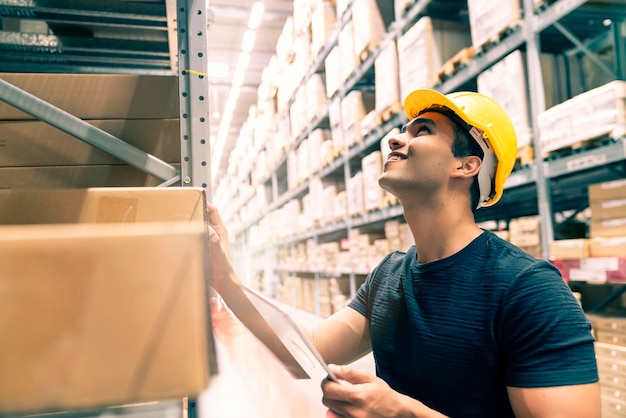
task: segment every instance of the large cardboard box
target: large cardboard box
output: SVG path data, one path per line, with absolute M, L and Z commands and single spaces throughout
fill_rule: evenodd
M 36 191 L 28 190 L 0 190 L 0 337 L 3 341 L 0 351 L 0 414 L 30 411 L 50 411 L 92 408 L 197 395 L 208 386 L 210 373 L 217 371 L 208 306 L 208 278 L 206 260 L 206 229 L 203 191 L 199 189 L 106 189 Z
M 110 165 L 121 164 L 120 160 L 46 123 L 39 121 L 0 121 L 0 167 L 76 166 L 93 165 Z M 179 119 L 148 120 L 144 119 L 115 120 L 91 120 L 90 124 L 128 143 L 169 163 L 180 163 L 181 153 Z
M 58 74 L 2 73 L 0 78 L 9 83 L 84 120 L 95 119 L 166 119 L 179 118 L 180 111 L 178 89 L 178 76 L 103 74 Z M 21 111 L 6 103 L 0 101 L 0 120 L 34 120 L 34 117 Z

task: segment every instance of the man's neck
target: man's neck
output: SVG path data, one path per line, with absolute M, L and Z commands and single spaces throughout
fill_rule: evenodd
M 471 211 L 457 210 L 451 205 L 438 208 L 410 207 L 405 206 L 404 215 L 414 238 L 417 250 L 418 260 L 421 263 L 436 261 L 450 256 L 461 250 L 483 232 L 475 223 Z

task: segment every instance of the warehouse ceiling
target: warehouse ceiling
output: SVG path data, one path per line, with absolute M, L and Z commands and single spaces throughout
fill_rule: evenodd
M 0 0 L 0 72 L 143 74 L 170 75 L 177 71 L 176 0 Z M 226 76 L 215 78 L 209 70 L 209 85 L 211 137 L 216 137 L 232 81 L 254 0 L 208 0 L 208 59 L 210 64 L 218 63 L 227 65 Z M 247 69 L 225 143 L 220 173 L 224 173 L 229 152 L 234 144 L 241 126 L 247 118 L 249 107 L 257 102 L 257 88 L 261 81 L 262 72 L 269 62 L 287 17 L 293 14 L 293 0 L 264 0 L 264 12 L 250 56 L 250 62 Z

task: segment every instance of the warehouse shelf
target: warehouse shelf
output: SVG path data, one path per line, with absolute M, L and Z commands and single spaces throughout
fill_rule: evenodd
M 524 216 L 541 216 L 541 235 L 550 239 L 554 228 L 560 227 L 553 218 L 554 213 L 580 212 L 586 208 L 587 185 L 626 176 L 624 138 L 610 138 L 597 148 L 584 149 L 571 154 L 553 153 L 549 156 L 542 155 L 538 142 L 537 115 L 547 109 L 544 99 L 539 97 L 545 89 L 540 79 L 545 76 L 539 66 L 539 55 L 544 52 L 562 56 L 584 53 L 593 60 L 592 54 L 617 44 L 620 51 L 624 43 L 607 33 L 607 28 L 597 22 L 601 17 L 614 19 L 617 29 L 626 12 L 617 2 L 594 3 L 582 0 L 555 0 L 535 8 L 533 2 L 520 0 L 525 9 L 533 8 L 498 37 L 473 52 L 470 57 L 457 64 L 453 74 L 449 74 L 432 87 L 444 93 L 465 89 L 474 89 L 477 77 L 515 51 L 522 51 L 527 69 L 531 123 L 531 144 L 535 146 L 537 156 L 530 162 L 519 162 L 506 183 L 503 198 L 495 207 L 483 208 L 475 214 L 477 222 L 496 220 L 506 222 Z M 387 32 L 379 42 L 371 47 L 317 114 L 295 137 L 271 171 L 257 183 L 265 186 L 267 204 L 261 210 L 239 213 L 239 209 L 255 203 L 259 190 L 244 192 L 223 215 L 235 227 L 234 233 L 260 261 L 268 251 L 291 248 L 313 242 L 317 245 L 335 242 L 348 237 L 350 230 L 381 230 L 387 221 L 403 219 L 402 207 L 398 204 L 349 216 L 340 222 L 322 221 L 323 225 L 313 224 L 306 231 L 277 237 L 270 231 L 260 239 L 248 241 L 248 231 L 260 225 L 266 216 L 294 199 L 300 199 L 312 191 L 311 186 L 321 180 L 338 187 L 342 192 L 351 176 L 360 170 L 362 157 L 381 149 L 380 141 L 390 131 L 406 123 L 407 119 L 402 111 L 387 116 L 385 121 L 372 128 L 356 143 L 346 147 L 339 156 L 318 168 L 293 189 L 282 186 L 277 190 L 278 176 L 288 175 L 287 160 L 313 131 L 319 128 L 328 129 L 329 114 L 338 108 L 338 103 L 354 90 L 371 89 L 376 60 L 387 45 L 398 40 L 415 22 L 426 15 L 445 20 L 456 19 L 438 9 L 454 3 L 457 10 L 468 6 L 465 2 L 443 2 L 435 0 L 420 0 L 409 5 L 397 20 L 387 26 Z M 346 13 L 334 28 L 330 39 L 298 85 L 301 89 L 309 77 L 322 70 L 323 60 L 338 43 L 339 33 L 348 22 Z M 328 271 L 321 267 L 315 271 L 291 270 L 285 265 L 274 272 L 282 277 L 291 273 L 306 273 L 317 282 Z M 365 272 L 347 268 L 341 273 L 350 277 L 352 295 L 355 289 L 356 276 Z M 619 79 L 624 76 L 616 53 L 614 78 Z M 559 93 L 567 98 L 577 94 L 570 88 Z M 288 100 L 290 105 L 296 101 L 295 95 Z M 285 119 L 289 114 L 287 109 L 282 114 Z M 592 25 L 584 19 L 595 19 Z M 254 166 L 243 173 L 251 173 Z M 461 23 L 467 23 L 462 16 Z

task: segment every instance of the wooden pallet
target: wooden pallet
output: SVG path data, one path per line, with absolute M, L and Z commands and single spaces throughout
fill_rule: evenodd
M 394 101 L 392 105 L 389 106 L 382 111 L 378 115 L 378 126 L 385 122 L 389 121 L 393 116 L 401 111 L 403 107 L 401 101 Z
M 557 159 L 606 145 L 616 142 L 616 140 L 606 135 L 605 136 L 597 137 L 575 142 L 571 144 L 552 150 L 546 152 L 542 152 L 542 158 L 549 160 Z
M 509 23 L 502 29 L 490 37 L 477 48 L 477 51 L 485 52 L 491 50 L 496 46 L 500 44 L 501 40 L 505 38 L 510 34 L 517 28 L 521 21 L 520 19 L 515 19 Z
M 473 47 L 465 47 L 458 52 L 451 58 L 445 62 L 437 74 L 438 80 L 442 82 L 450 78 L 454 75 L 472 59 L 475 55 L 475 51 Z
M 378 43 L 378 41 L 370 40 L 362 51 L 360 51 L 359 56 L 359 64 L 362 64 L 371 54 L 374 48 Z

